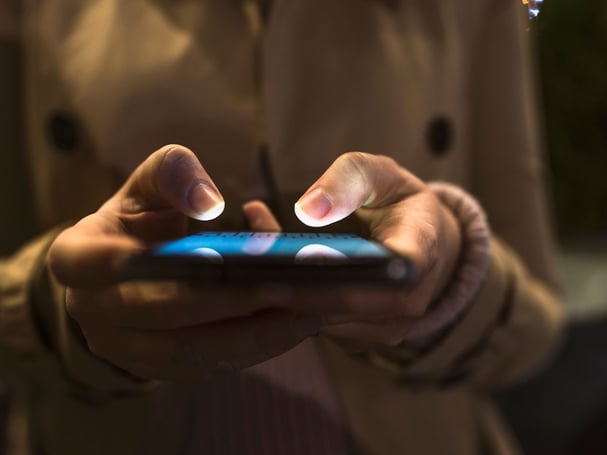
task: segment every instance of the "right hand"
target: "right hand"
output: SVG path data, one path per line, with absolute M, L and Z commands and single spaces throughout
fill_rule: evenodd
M 183 282 L 121 282 L 122 269 L 127 258 L 147 245 L 186 234 L 187 216 L 200 220 L 210 220 L 220 215 L 224 207 L 223 197 L 194 154 L 184 147 L 172 145 L 156 151 L 136 169 L 121 189 L 98 210 L 62 233 L 52 245 L 49 254 L 50 269 L 67 289 L 66 310 L 79 325 L 91 352 L 136 376 L 153 379 L 198 379 L 218 372 L 244 368 L 281 354 L 319 330 L 319 316 L 297 314 L 283 310 L 267 309 L 261 296 L 237 295 L 236 291 L 210 291 L 196 288 Z M 257 230 L 279 230 L 278 225 L 267 207 L 258 201 L 246 204 L 243 209 L 251 224 Z

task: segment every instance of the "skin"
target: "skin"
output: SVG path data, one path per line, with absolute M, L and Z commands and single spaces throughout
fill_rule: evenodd
M 149 244 L 186 234 L 187 217 L 208 221 L 220 215 L 225 205 L 221 194 L 194 154 L 183 146 L 169 145 L 155 152 L 136 169 L 121 189 L 98 210 L 62 233 L 53 244 L 49 253 L 49 268 L 67 289 L 66 309 L 79 325 L 91 352 L 139 377 L 172 380 L 194 380 L 221 372 L 245 368 L 278 355 L 320 331 L 353 350 L 367 350 L 398 345 L 409 340 L 432 335 L 424 331 L 423 316 L 431 302 L 441 294 L 453 273 L 460 250 L 461 234 L 455 219 L 423 182 L 389 158 L 357 152 L 346 153 L 338 158 L 295 204 L 295 212 L 301 221 L 310 226 L 325 226 L 356 212 L 368 225 L 373 238 L 414 260 L 415 283 L 409 292 L 337 288 L 321 293 L 294 293 L 263 290 L 240 295 L 235 291 L 213 292 L 180 282 L 121 282 L 121 272 L 127 257 Z M 280 231 L 280 226 L 270 211 L 261 201 L 251 201 L 242 207 L 252 229 L 262 231 Z

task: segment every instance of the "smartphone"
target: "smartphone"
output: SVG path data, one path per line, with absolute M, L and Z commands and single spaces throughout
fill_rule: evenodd
M 408 260 L 378 243 L 353 234 L 241 232 L 202 232 L 162 244 L 134 256 L 128 263 L 125 273 L 127 279 L 170 279 L 185 280 L 220 286 L 255 286 L 268 283 L 279 284 L 283 283 L 304 287 L 325 286 L 329 284 L 343 284 L 391 286 L 404 287 L 411 281 L 411 266 Z

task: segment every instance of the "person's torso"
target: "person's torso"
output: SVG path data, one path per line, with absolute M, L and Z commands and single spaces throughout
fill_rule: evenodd
M 277 195 L 287 207 L 342 153 L 353 150 L 389 155 L 423 179 L 445 179 L 465 186 L 468 179 L 467 163 L 469 82 L 467 69 L 478 20 L 473 4 L 464 12 L 457 0 L 409 1 L 367 0 L 278 0 L 260 3 L 243 0 L 168 1 L 154 0 L 101 0 L 86 2 L 75 0 L 31 2 L 24 12 L 26 21 L 26 117 L 27 145 L 40 224 L 43 228 L 89 213 L 105 200 L 138 163 L 166 143 L 181 143 L 196 152 L 226 198 L 226 211 L 221 228 L 239 228 L 241 223 L 240 204 L 251 198 L 266 197 L 270 187 L 260 171 L 260 150 L 268 150 Z M 455 454 L 476 450 L 476 419 L 466 390 L 447 393 L 419 392 L 391 382 L 385 375 L 370 374 L 359 384 L 348 379 L 350 361 L 343 360 L 338 376 L 320 376 L 338 404 L 343 380 L 349 382 L 350 397 L 358 394 L 361 403 L 377 402 L 378 429 L 395 438 L 361 451 L 382 453 L 382 447 L 412 448 L 415 453 L 429 453 L 433 448 L 450 447 Z M 210 425 L 205 409 L 208 389 L 192 393 L 171 386 L 162 393 L 115 406 L 91 419 L 88 428 L 103 454 L 103 444 L 121 444 L 119 439 L 105 437 L 94 428 L 99 419 L 114 415 L 148 416 L 150 421 L 136 425 L 141 434 L 125 436 L 131 442 L 145 440 L 140 450 L 159 449 L 169 441 L 180 441 L 183 453 L 199 453 L 209 432 L 196 431 L 196 424 Z M 81 405 L 54 397 L 50 400 L 70 419 L 83 415 Z M 66 428 L 48 417 L 45 434 L 57 433 L 54 441 L 60 451 Z M 162 424 L 171 414 L 153 414 L 174 399 L 175 418 Z M 453 440 L 432 438 L 433 426 L 449 437 L 464 432 Z M 313 393 L 300 402 L 308 406 L 321 398 Z M 437 415 L 424 411 L 424 402 L 432 403 Z M 410 431 L 399 430 L 398 421 L 409 422 Z M 290 363 L 279 357 L 269 369 Z M 290 395 L 300 396 L 309 384 L 305 384 Z M 261 374 L 256 380 L 268 385 L 268 377 Z M 251 414 L 247 422 L 261 425 Z M 308 350 L 308 361 L 318 354 Z M 378 380 L 377 389 L 367 382 Z M 285 423 L 297 427 L 299 421 Z
M 467 70 L 477 22 L 472 4 L 464 14 L 454 0 L 400 2 L 377 0 L 274 0 L 266 11 L 254 1 L 220 0 L 170 2 L 135 0 L 127 2 L 108 0 L 90 2 L 46 0 L 26 9 L 27 139 L 36 186 L 36 204 L 44 226 L 88 213 L 107 197 L 108 193 L 153 151 L 168 143 L 180 143 L 193 149 L 227 198 L 226 220 L 237 221 L 240 203 L 265 194 L 259 171 L 259 147 L 268 148 L 278 191 L 292 203 L 341 153 L 353 150 L 389 155 L 424 179 L 447 179 L 456 183 L 466 184 L 469 85 Z

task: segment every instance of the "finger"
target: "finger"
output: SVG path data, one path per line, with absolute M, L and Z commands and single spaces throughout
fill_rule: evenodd
M 180 330 L 156 332 L 124 331 L 115 331 L 111 337 L 86 334 L 90 349 L 99 356 L 140 377 L 165 380 L 188 379 L 197 379 L 227 371 L 239 370 L 258 363 L 283 353 L 308 337 L 318 332 L 320 324 L 317 317 L 309 316 L 298 316 L 292 313 L 277 311 L 268 311 L 244 318 L 239 318 Z
M 393 347 L 400 345 L 406 338 L 407 334 L 414 322 L 406 319 L 396 319 L 379 325 L 374 323 L 362 322 L 350 322 L 337 325 L 325 326 L 321 328 L 321 333 L 336 339 L 360 343 L 368 343 L 376 346 Z
M 321 314 L 324 320 L 330 322 L 335 317 L 335 321 L 339 323 L 339 318 L 346 318 L 350 317 L 354 320 L 382 320 L 388 317 L 402 317 L 413 318 L 417 317 L 424 311 L 417 303 L 417 289 L 413 295 L 401 289 L 386 289 L 374 287 L 352 285 L 345 287 L 335 287 L 329 290 L 322 290 L 299 289 L 282 286 L 267 286 L 256 291 L 256 299 L 271 307 L 288 309 L 304 313 Z
M 213 290 L 197 288 L 182 282 L 126 282 L 93 294 L 87 291 L 69 290 L 67 296 L 67 309 L 71 316 L 83 326 L 102 325 L 123 328 L 155 330 L 164 330 L 188 327 L 219 320 L 249 315 L 261 308 L 263 303 L 254 301 L 244 290 Z
M 143 247 L 135 238 L 122 235 L 112 235 L 112 230 L 117 228 L 108 224 L 102 215 L 97 213 L 85 218 L 74 226 L 63 231 L 52 244 L 47 257 L 50 270 L 63 285 L 79 288 L 84 287 L 94 287 L 112 284 L 121 279 L 126 262 L 133 252 Z
M 135 213 L 147 210 L 155 210 L 169 208 L 174 208 L 191 217 L 200 220 L 210 220 L 216 218 L 223 212 L 225 205 L 223 198 L 214 183 L 192 151 L 180 145 L 168 145 L 150 155 L 134 172 L 119 193 L 120 210 Z
M 359 152 L 351 152 L 340 156 L 327 170 L 308 190 L 295 205 L 295 213 L 302 222 L 310 226 L 324 226 L 342 219 L 361 207 L 374 208 L 384 207 L 400 200 L 425 188 L 424 183 L 412 174 L 402 168 L 392 159 L 384 156 L 372 155 Z
M 390 347 L 397 347 L 404 342 L 413 346 L 422 346 L 437 335 L 436 319 L 421 317 L 419 318 L 398 318 L 380 323 L 365 321 L 352 321 L 335 324 L 323 323 L 320 333 L 336 340 L 343 346 L 356 349 L 360 352 L 362 347 L 365 350 Z
M 266 204 L 260 201 L 252 201 L 243 205 L 242 209 L 248 221 L 250 228 L 255 231 L 264 232 L 281 232 L 282 228 Z

